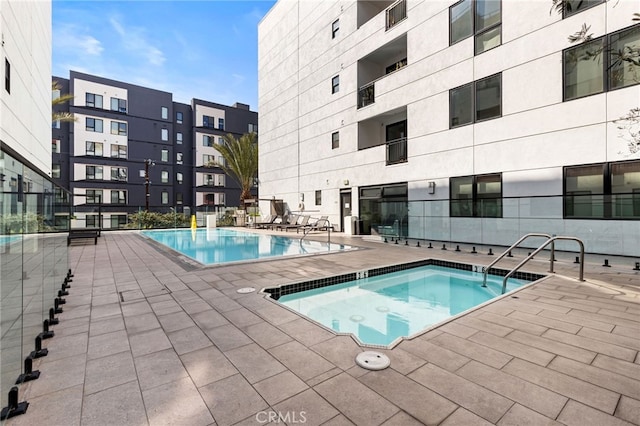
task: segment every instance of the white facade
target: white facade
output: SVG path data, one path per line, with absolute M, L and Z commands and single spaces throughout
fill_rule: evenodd
M 51 174 L 51 55 L 52 36 L 51 23 L 51 3 L 46 1 L 1 1 L 0 6 L 0 27 L 1 39 L 3 79 L 0 94 L 0 141 L 13 149 L 45 174 Z M 7 70 L 10 80 L 7 84 Z
M 500 40 L 495 48 L 474 55 L 474 35 L 450 44 L 450 9 L 457 1 L 408 0 L 404 2 L 330 1 L 279 1 L 272 9 L 259 25 L 260 199 L 283 199 L 294 212 L 304 197 L 306 210 L 329 215 L 331 222 L 341 227 L 341 192 L 351 192 L 351 215 L 361 216 L 361 188 L 374 185 L 406 184 L 409 207 L 407 236 L 415 238 L 508 245 L 527 232 L 574 235 L 586 240 L 587 251 L 640 256 L 640 228 L 637 216 L 623 220 L 586 220 L 564 217 L 563 208 L 565 166 L 623 162 L 640 158 L 640 152 L 633 153 L 614 121 L 640 105 L 640 84 L 564 101 L 563 50 L 576 46 L 566 39 L 586 22 L 594 39 L 632 26 L 638 2 L 605 2 L 565 18 L 551 11 L 551 0 L 501 1 Z M 499 173 L 503 214 L 499 217 L 450 217 L 451 178 Z M 499 74 L 499 116 L 460 126 L 452 125 L 450 109 L 451 90 Z M 388 163 L 387 125 L 406 120 L 401 137 L 406 137 L 406 161 Z M 359 87 L 374 85 L 375 100 L 359 108 Z M 406 6 L 406 17 L 387 28 L 391 9 L 403 2 Z M 635 171 L 626 179 L 637 183 L 640 174 Z M 339 145 L 332 147 L 332 134 L 339 133 Z M 321 190 L 321 205 L 312 203 L 317 192 Z M 384 68 L 402 62 L 394 72 Z M 336 75 L 340 78 L 337 91 L 333 89 Z M 268 212 L 268 202 L 263 202 L 261 210 Z M 474 108 L 481 109 L 482 98 Z

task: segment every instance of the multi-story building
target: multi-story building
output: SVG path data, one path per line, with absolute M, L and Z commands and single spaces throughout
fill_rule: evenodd
M 564 13 L 557 14 L 550 1 L 451 0 L 447 1 L 410 0 L 388 1 L 278 1 L 259 25 L 260 190 L 262 199 L 282 199 L 291 209 L 330 215 L 332 223 L 343 230 L 351 216 L 357 216 L 360 232 L 429 240 L 509 245 L 527 232 L 577 236 L 585 241 L 587 252 L 640 256 L 640 153 L 633 123 L 618 120 L 640 105 L 640 68 L 636 62 L 620 60 L 619 52 L 636 59 L 640 41 L 640 24 L 632 19 L 638 2 L 566 1 Z M 580 31 L 586 22 L 588 42 L 571 42 L 567 37 Z
M 171 93 L 71 71 L 69 79 L 54 77 L 74 98 L 65 108 L 74 115 L 75 121 L 54 126 L 52 147 L 54 176 L 73 193 L 74 216 L 71 227 L 96 226 L 108 229 L 120 228 L 128 222 L 128 214 L 144 209 L 167 212 L 171 209 L 189 214 L 196 211 L 216 211 L 228 206 L 238 206 L 240 191 L 238 184 L 217 166 L 221 159 L 212 145 L 221 143 L 223 135 L 230 133 L 237 137 L 251 131 L 257 131 L 257 113 L 250 111 L 248 105 L 238 104 L 227 106 L 194 99 L 191 105 L 174 102 Z
M 2 84 L 0 88 L 0 360 L 0 422 L 28 407 L 23 402 L 21 386 L 27 372 L 27 362 L 43 330 L 43 321 L 48 320 L 50 309 L 54 308 L 56 295 L 62 284 L 68 267 L 68 254 L 66 238 L 66 223 L 56 222 L 56 214 L 64 213 L 68 218 L 69 204 L 68 192 L 54 184 L 49 176 L 51 172 L 51 49 L 52 41 L 50 1 L 27 2 L 3 0 L 0 4 L 0 53 Z

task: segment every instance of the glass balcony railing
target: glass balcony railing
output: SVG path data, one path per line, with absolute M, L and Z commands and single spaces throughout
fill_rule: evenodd
M 358 109 L 374 103 L 375 101 L 375 84 L 373 82 L 366 85 L 359 89 L 358 96 Z
M 399 0 L 387 9 L 386 10 L 386 30 L 388 30 L 403 20 L 407 17 L 406 0 Z
M 387 141 L 386 158 L 386 164 L 389 165 L 407 162 L 407 137 L 389 141 Z

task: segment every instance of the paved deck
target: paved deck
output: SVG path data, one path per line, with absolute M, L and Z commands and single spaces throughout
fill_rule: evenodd
M 332 238 L 367 248 L 353 252 L 218 267 L 193 267 L 161 252 L 133 232 L 105 232 L 96 244 L 70 246 L 70 265 L 76 274 L 54 338 L 44 342 L 50 354 L 33 364 L 42 374 L 38 380 L 22 386 L 20 398 L 31 404 L 26 415 L 9 420 L 7 425 L 254 425 L 278 419 L 280 424 L 331 425 L 400 425 L 423 424 L 458 425 L 521 425 L 525 424 L 618 425 L 640 423 L 640 274 L 632 270 L 634 259 L 612 260 L 613 268 L 602 268 L 602 256 L 591 258 L 586 270 L 587 282 L 578 282 L 572 255 L 558 256 L 557 274 L 517 293 L 517 298 L 502 299 L 384 352 L 391 358 L 391 368 L 375 372 L 357 367 L 353 358 L 363 349 L 348 336 L 338 336 L 256 294 L 237 294 L 238 287 L 261 287 L 431 257 L 483 265 L 492 259 L 484 253 L 472 255 L 466 246 L 461 253 L 363 241 L 333 234 Z M 525 269 L 545 273 L 549 263 L 534 259 Z M 504 267 L 523 258 L 516 253 L 516 259 L 505 259 Z

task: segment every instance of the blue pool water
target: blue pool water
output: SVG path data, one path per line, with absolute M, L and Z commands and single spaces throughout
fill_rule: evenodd
M 337 332 L 344 333 L 351 333 L 363 343 L 377 345 L 389 345 L 400 337 L 408 337 L 440 322 L 500 295 L 502 288 L 502 277 L 489 275 L 486 288 L 482 287 L 482 274 L 445 267 L 429 265 L 325 287 L 281 296 L 279 302 Z M 528 283 L 527 281 L 509 278 L 507 292 Z
M 192 230 L 188 229 L 141 231 L 142 235 L 150 238 L 199 262 L 207 265 L 241 261 L 255 260 L 274 257 L 333 252 L 351 249 L 351 247 L 346 245 L 314 241 L 297 238 L 258 234 L 222 228 Z

